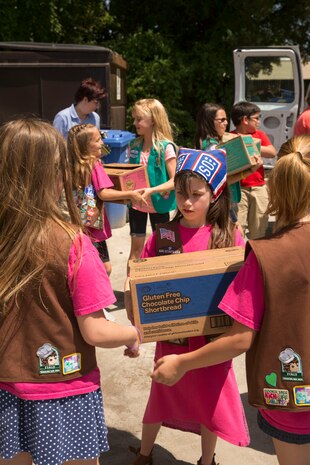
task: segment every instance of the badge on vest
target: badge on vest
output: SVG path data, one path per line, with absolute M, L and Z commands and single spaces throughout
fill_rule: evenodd
M 301 359 L 300 355 L 291 348 L 287 348 L 281 352 L 278 357 L 281 363 L 281 376 L 283 381 L 292 381 L 294 382 L 299 381 L 303 381 L 303 375 Z
M 174 231 L 164 228 L 159 228 L 160 234 L 160 239 L 166 239 L 172 242 L 175 242 L 175 235 Z
M 310 385 L 305 385 L 303 386 L 297 386 L 293 387 L 294 401 L 296 406 L 310 406 Z
M 43 375 L 48 374 L 60 373 L 60 362 L 59 353 L 58 349 L 53 346 L 49 343 L 45 343 L 37 350 L 36 354 L 39 359 L 39 373 Z
M 79 353 L 75 353 L 70 355 L 62 357 L 62 371 L 63 375 L 68 375 L 76 372 L 81 370 L 81 354 Z
M 275 389 L 263 388 L 263 393 L 266 405 L 271 406 L 282 406 L 284 407 L 288 405 L 289 401 L 289 394 L 288 390 L 284 389 Z

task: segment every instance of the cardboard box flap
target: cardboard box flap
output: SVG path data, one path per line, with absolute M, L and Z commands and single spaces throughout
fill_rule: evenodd
M 104 168 L 120 170 L 131 170 L 145 165 L 139 164 L 121 163 L 107 163 L 109 164 L 104 164 Z
M 241 247 L 233 247 L 229 248 L 214 249 L 183 254 L 177 254 L 155 257 L 133 260 L 129 260 L 129 273 L 131 279 L 155 276 L 175 274 L 181 271 L 183 274 L 190 273 L 193 268 L 197 271 L 203 271 L 207 269 L 211 272 L 215 272 L 231 267 L 238 269 L 240 268 L 240 262 L 243 262 L 244 256 L 244 249 Z

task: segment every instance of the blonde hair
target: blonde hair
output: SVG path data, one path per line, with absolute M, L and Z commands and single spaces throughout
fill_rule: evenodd
M 89 152 L 89 144 L 95 129 L 98 129 L 93 124 L 79 124 L 71 128 L 68 134 L 68 138 L 67 143 L 72 175 L 74 189 L 83 188 L 89 184 L 91 178 L 91 174 L 95 163 L 97 160 L 96 156 Z
M 73 223 L 81 227 L 79 215 L 73 200 L 71 179 L 65 141 L 58 131 L 48 123 L 37 119 L 21 119 L 5 123 L 0 129 L 0 276 L 0 304 L 2 308 L 1 312 L 5 312 L 8 303 L 32 280 L 40 277 L 48 262 L 48 234 L 52 222 L 56 223 L 64 229 L 72 239 L 77 231 L 63 220 L 62 214 L 57 202 L 63 185 L 70 215 Z
M 139 99 L 134 105 L 132 109 L 132 114 L 135 114 L 139 116 L 147 116 L 151 118 L 153 122 L 152 143 L 156 150 L 160 151 L 162 147 L 162 141 L 166 140 L 170 142 L 174 145 L 173 139 L 173 135 L 171 125 L 169 121 L 167 113 L 164 107 L 161 102 L 156 99 Z M 141 142 L 142 137 L 138 137 L 135 141 L 138 146 Z
M 293 137 L 282 145 L 278 154 L 278 160 L 272 171 L 268 182 L 269 196 L 270 197 L 268 209 L 268 213 L 276 216 L 276 231 L 286 226 L 292 225 L 297 223 L 303 218 L 310 213 L 310 135 L 302 135 L 304 136 Z

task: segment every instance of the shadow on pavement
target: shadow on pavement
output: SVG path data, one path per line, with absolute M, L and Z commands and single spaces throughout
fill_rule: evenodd
M 113 311 L 120 310 L 124 309 L 124 293 L 123 291 L 113 290 L 114 293 L 117 300 L 115 303 L 108 307 L 107 307 L 110 312 Z
M 101 455 L 100 460 L 100 465 L 129 465 L 134 459 L 134 455 L 128 451 L 128 446 L 139 447 L 141 442 L 133 435 L 131 433 L 113 428 L 109 428 L 109 433 L 108 438 L 110 447 L 110 451 Z M 155 445 L 153 453 L 153 465 L 177 465 L 193 465 L 189 462 L 179 461 L 168 451 L 159 445 Z
M 252 449 L 271 455 L 275 455 L 274 447 L 273 446 L 272 439 L 267 435 L 260 430 L 257 424 L 256 418 L 257 416 L 257 409 L 249 405 L 247 398 L 248 398 L 247 393 L 241 394 L 241 397 L 249 429 L 249 432 L 251 440 L 249 447 Z

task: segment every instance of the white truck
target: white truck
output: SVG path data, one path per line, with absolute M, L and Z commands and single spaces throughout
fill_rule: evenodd
M 266 133 L 276 149 L 280 148 L 281 144 L 293 136 L 293 131 L 296 120 L 304 108 L 304 85 L 301 58 L 298 46 L 281 46 L 277 47 L 241 47 L 233 51 L 235 80 L 235 102 L 242 100 L 250 101 L 258 105 L 261 110 L 261 121 L 260 128 Z M 266 159 L 265 163 L 266 169 L 272 162 Z

